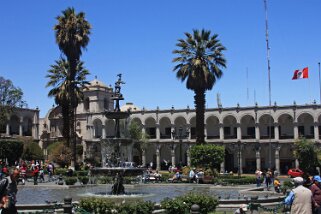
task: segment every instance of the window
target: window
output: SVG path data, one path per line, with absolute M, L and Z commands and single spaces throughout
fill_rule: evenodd
M 274 126 L 268 126 L 267 129 L 267 135 L 270 136 L 270 129 L 271 131 L 271 137 L 274 137 Z
M 228 136 L 231 135 L 231 127 L 224 127 L 224 136 Z
M 254 138 L 255 134 L 255 127 L 248 127 L 247 130 L 247 135 L 249 136 L 253 136 Z
M 104 98 L 104 109 L 109 109 L 109 103 L 107 98 Z
M 304 136 L 305 134 L 304 126 L 299 126 L 298 128 L 299 136 Z
M 150 128 L 147 129 L 147 134 L 152 138 L 156 138 L 156 128 L 154 127 Z
M 86 99 L 85 97 L 84 104 L 84 108 L 85 110 L 89 110 L 90 106 L 90 101 L 88 96 Z

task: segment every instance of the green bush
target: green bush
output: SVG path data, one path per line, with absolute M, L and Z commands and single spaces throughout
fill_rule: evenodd
M 167 214 L 188 213 L 190 209 L 193 204 L 198 204 L 200 207 L 200 213 L 202 214 L 206 214 L 215 210 L 218 204 L 218 200 L 215 198 L 211 196 L 204 194 L 188 193 L 188 194 L 172 199 L 166 198 L 162 201 L 161 202 L 161 207 L 165 209 Z
M 66 177 L 64 178 L 66 185 L 73 185 L 78 181 L 77 177 Z
M 99 198 L 84 198 L 80 200 L 80 202 L 79 206 L 83 209 L 90 213 L 101 214 L 110 214 L 115 213 L 116 205 L 112 202 L 105 199 Z
M 78 179 L 82 184 L 88 184 L 89 180 L 89 177 L 87 176 L 79 176 Z
M 225 177 L 217 177 L 213 179 L 213 183 L 223 185 L 239 185 L 250 184 L 254 184 L 256 183 L 256 179 L 257 178 L 248 176 L 242 177 L 232 176 L 229 176 Z
M 10 165 L 13 165 L 16 160 L 19 160 L 19 157 L 20 159 L 23 152 L 24 143 L 22 141 L 8 140 L 0 140 L 0 152 L 1 156 L 0 158 L 4 159 L 7 158 Z
M 84 170 L 80 171 L 76 171 L 77 176 L 88 176 L 88 171 L 87 170 Z
M 147 202 L 142 202 L 126 203 L 122 205 L 117 208 L 117 213 L 122 214 L 130 214 L 128 213 L 135 214 L 151 214 L 154 209 L 154 203 L 149 201 L 145 201 Z
M 65 168 L 56 168 L 55 170 L 55 174 L 58 175 L 62 174 L 60 175 L 66 175 L 67 173 L 67 169 Z
M 112 177 L 105 176 L 101 176 L 96 179 L 97 184 L 111 184 L 113 180 L 112 181 Z
M 107 199 L 99 198 L 82 198 L 80 202 L 80 207 L 90 213 L 101 214 L 109 214 L 113 213 L 124 214 L 151 214 L 154 209 L 154 203 L 149 201 L 144 201 L 128 202 L 124 204 L 118 204 L 114 202 Z

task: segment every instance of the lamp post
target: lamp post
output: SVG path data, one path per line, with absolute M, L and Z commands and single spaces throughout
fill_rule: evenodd
M 177 133 L 175 128 L 172 132 L 172 136 L 174 140 L 178 139 L 179 141 L 179 146 L 180 150 L 179 157 L 180 165 L 182 162 L 182 147 L 183 139 L 184 139 L 188 138 L 189 134 L 189 130 L 187 127 L 184 133 L 183 132 L 183 128 L 181 125 L 178 129 L 178 133 Z
M 235 143 L 232 143 L 232 145 L 233 149 L 237 148 L 238 154 L 238 176 L 240 179 L 241 173 L 241 151 L 243 148 L 245 144 L 245 143 L 240 142 L 242 141 L 237 141 L 236 145 Z

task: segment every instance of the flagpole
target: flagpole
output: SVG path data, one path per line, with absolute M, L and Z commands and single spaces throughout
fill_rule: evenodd
M 318 66 L 319 78 L 319 82 L 320 96 L 320 105 L 321 103 L 321 83 L 320 70 L 320 62 L 318 62 Z
M 271 87 L 270 70 L 270 49 L 269 45 L 268 28 L 268 21 L 267 4 L 267 0 L 264 0 L 265 16 L 266 37 L 267 58 L 268 72 L 268 80 L 269 98 L 269 107 L 270 111 L 269 124 L 269 130 L 270 128 L 269 135 L 269 168 L 272 169 L 272 153 L 271 136 L 272 130 L 271 112 Z

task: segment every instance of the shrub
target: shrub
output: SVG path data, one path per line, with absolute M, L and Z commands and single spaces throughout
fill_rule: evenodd
M 154 209 L 154 203 L 149 201 L 145 201 L 147 202 L 142 202 L 126 203 L 122 205 L 117 208 L 117 213 L 122 214 L 130 214 L 128 213 L 137 214 L 151 214 Z
M 77 181 L 77 177 L 67 177 L 63 180 L 65 180 L 66 185 L 74 185 Z
M 55 174 L 58 175 L 62 174 L 60 175 L 66 175 L 67 173 L 67 169 L 65 168 L 56 168 L 55 170 Z
M 99 198 L 84 198 L 80 200 L 80 202 L 79 206 L 83 209 L 90 213 L 101 214 L 109 214 L 114 213 L 116 206 L 114 203 L 105 199 Z
M 232 176 L 228 176 L 226 177 L 217 177 L 213 179 L 213 183 L 217 184 L 221 184 L 226 185 L 226 184 L 237 185 L 251 184 L 255 184 L 256 183 L 256 179 L 257 178 L 248 176 L 242 177 Z
M 167 213 L 167 214 L 188 213 L 189 213 L 190 207 L 194 204 L 198 204 L 200 207 L 200 213 L 202 214 L 206 214 L 215 210 L 218 204 L 218 200 L 215 198 L 211 196 L 204 194 L 188 193 L 188 194 L 181 196 L 178 197 L 173 199 L 165 198 L 161 203 L 162 208 L 166 209 Z
M 80 202 L 80 207 L 90 213 L 101 214 L 109 214 L 113 213 L 126 214 L 130 213 L 133 214 L 151 214 L 154 209 L 154 203 L 149 201 L 144 202 L 146 201 L 127 202 L 124 204 L 118 204 L 113 201 L 107 200 L 109 199 L 97 198 L 82 198 Z
M 87 176 L 79 176 L 78 179 L 82 184 L 88 184 L 89 180 L 89 177 Z
M 80 171 L 76 171 L 77 176 L 88 176 L 88 171 L 84 170 Z

